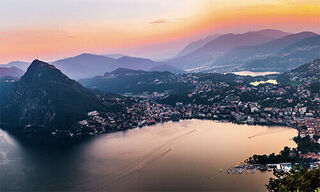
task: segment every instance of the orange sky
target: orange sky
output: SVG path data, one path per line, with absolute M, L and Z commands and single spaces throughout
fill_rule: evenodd
M 72 0 L 68 1 L 58 0 L 53 3 L 48 0 L 39 1 L 33 0 L 19 0 L 5 0 L 0 2 L 0 13 L 2 26 L 0 26 L 0 63 L 5 63 L 14 60 L 21 60 L 30 61 L 39 55 L 40 59 L 49 61 L 86 52 L 101 54 L 114 53 L 121 53 L 138 56 L 156 58 L 173 56 L 189 41 L 202 37 L 207 34 L 233 32 L 237 33 L 252 30 L 271 28 L 292 32 L 309 31 L 320 32 L 320 1 L 316 0 L 204 0 L 135 0 L 111 0 L 107 3 L 101 0 Z

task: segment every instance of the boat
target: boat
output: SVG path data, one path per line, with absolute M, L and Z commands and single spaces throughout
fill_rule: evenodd
M 227 171 L 228 174 L 231 172 L 232 168 L 229 168 Z
M 237 172 L 237 168 L 235 168 L 232 173 L 235 174 Z
M 243 173 L 244 169 L 242 168 L 240 168 L 238 173 L 241 174 Z

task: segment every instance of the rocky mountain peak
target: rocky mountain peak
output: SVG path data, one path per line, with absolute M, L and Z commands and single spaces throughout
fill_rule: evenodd
M 53 65 L 51 65 L 47 63 L 36 59 L 31 63 L 26 72 L 21 78 L 21 81 L 27 83 L 44 82 L 42 81 L 49 82 L 47 81 L 67 80 L 71 80 L 66 76 L 58 69 Z
M 26 125 L 30 125 L 50 128 L 51 127 L 59 129 L 70 129 L 78 119 L 81 119 L 87 112 L 95 110 L 104 110 L 105 108 L 103 104 L 99 99 L 92 91 L 85 88 L 75 81 L 70 79 L 54 66 L 39 60 L 34 60 L 28 68 L 26 73 L 22 76 L 20 80 L 14 84 L 7 98 L 0 107 L 2 113 L 0 113 L 1 117 L 0 120 L 18 127 L 25 127 Z

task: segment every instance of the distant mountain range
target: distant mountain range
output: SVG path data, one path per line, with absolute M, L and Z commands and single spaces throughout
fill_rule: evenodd
M 19 78 L 24 74 L 24 71 L 16 67 L 0 67 L 0 78 L 8 77 Z
M 295 68 L 302 64 L 309 62 L 315 59 L 320 57 L 320 35 L 310 32 L 302 32 L 304 33 L 295 34 L 273 41 L 269 43 L 258 46 L 253 47 L 249 47 L 245 49 L 234 51 L 219 62 L 222 63 L 235 65 L 243 70 L 258 71 L 275 71 L 282 72 L 290 70 Z
M 88 54 L 82 54 L 75 57 L 68 58 L 52 62 L 58 68 L 70 77 L 74 79 L 93 77 L 98 75 L 102 75 L 106 72 L 110 72 L 118 68 L 126 68 L 140 70 L 149 70 L 157 66 L 165 65 L 166 63 L 153 61 L 149 59 L 125 56 L 118 58 L 120 59 L 115 59 L 108 57 L 100 55 Z
M 0 91 L 1 97 L 1 119 L 1 124 L 8 124 L 15 127 L 23 128 L 27 126 L 33 126 L 65 130 L 72 129 L 76 120 L 84 116 L 88 112 L 94 110 L 109 110 L 110 108 L 95 95 L 92 91 L 85 88 L 77 82 L 70 79 L 54 66 L 36 59 L 29 67 L 26 72 L 19 81 L 12 83 L 10 88 L 6 87 L 6 91 Z
M 140 70 L 165 71 L 176 72 L 180 73 L 184 71 L 179 69 L 162 62 L 157 62 L 149 59 L 133 57 L 117 55 L 113 55 L 114 58 L 109 57 L 101 55 L 89 54 L 85 53 L 74 57 L 71 57 L 51 62 L 50 63 L 54 65 L 64 73 L 73 79 L 77 79 L 93 77 L 98 75 L 102 75 L 106 72 L 110 72 L 118 68 L 126 68 Z M 23 70 L 27 69 L 30 63 L 15 61 L 0 66 L 6 67 L 10 67 L 14 66 Z
M 266 43 L 255 46 L 244 46 L 238 47 L 234 49 L 224 56 L 224 57 L 217 61 L 217 64 L 222 64 L 224 63 L 230 65 L 228 64 L 237 63 L 242 64 L 246 62 L 251 59 L 260 58 L 266 57 L 277 53 L 288 46 L 299 41 L 318 35 L 316 33 L 308 32 L 301 32 L 303 33 L 293 34 L 289 35 Z
M 178 53 L 176 57 L 181 57 L 185 56 L 202 47 L 208 43 L 209 42 L 215 39 L 220 36 L 222 35 L 220 34 L 214 34 L 216 35 L 211 35 L 206 37 L 206 38 L 195 41 L 192 42 L 187 45 L 182 51 Z
M 246 71 L 270 71 L 283 72 L 288 71 L 313 60 L 320 57 L 320 37 L 317 33 L 309 32 L 303 32 L 295 34 L 292 34 L 276 30 L 266 30 L 249 32 L 242 34 L 229 34 L 221 35 L 208 42 L 203 46 L 184 56 L 176 57 L 167 61 L 170 65 L 184 69 L 188 71 L 217 72 Z
M 115 59 L 119 59 L 119 58 L 127 56 L 128 55 L 120 54 L 104 54 L 106 55 L 102 55 L 104 56 Z
M 7 63 L 9 64 L 1 64 L 0 67 L 8 67 L 6 68 L 11 67 L 16 67 L 24 71 L 26 71 L 30 64 L 31 63 L 20 61 L 13 61 L 11 62 Z
M 271 30 L 267 29 L 269 30 L 264 30 L 244 33 L 242 34 L 233 34 L 231 33 L 222 35 L 208 42 L 203 46 L 184 56 L 174 58 L 167 61 L 165 61 L 176 67 L 184 69 L 198 68 L 199 67 L 209 66 L 223 56 L 234 49 L 241 46 L 252 46 L 261 44 L 280 38 L 290 34 L 281 31 L 275 30 Z
M 168 71 L 173 73 L 196 72 L 222 72 L 247 71 L 262 71 L 260 72 L 270 71 L 283 72 L 288 71 L 313 60 L 320 57 L 320 36 L 312 32 L 304 32 L 293 34 L 277 30 L 269 29 L 255 31 L 239 34 L 232 33 L 212 35 L 198 41 L 191 42 L 175 57 L 168 60 L 159 62 L 144 58 L 132 57 L 120 54 L 98 55 L 85 53 L 80 55 L 51 62 L 53 64 L 72 79 L 82 79 L 102 75 L 106 72 L 110 72 L 118 68 L 125 68 L 137 70 L 152 71 Z M 10 67 L 14 66 L 25 71 L 29 64 L 25 62 L 16 61 L 0 66 L 3 67 Z

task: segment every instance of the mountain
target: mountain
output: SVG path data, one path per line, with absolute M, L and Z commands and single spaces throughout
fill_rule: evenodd
M 110 72 L 105 73 L 104 76 L 113 75 L 117 76 L 126 75 L 137 75 L 145 73 L 145 71 L 141 70 L 136 70 L 125 68 L 119 68 L 115 70 L 109 73 Z
M 0 78 L 7 77 L 9 77 L 20 78 L 23 74 L 25 72 L 20 69 L 16 67 L 0 67 Z
M 308 38 L 313 37 L 318 35 L 317 33 L 309 32 L 305 31 L 307 32 L 303 32 L 295 34 L 291 34 L 287 36 L 277 39 L 268 43 L 257 46 L 250 47 L 251 49 L 250 51 L 254 50 L 258 50 L 264 52 L 261 54 L 271 54 L 276 53 L 279 51 L 292 44 Z
M 287 36 L 262 44 L 254 46 L 241 46 L 234 49 L 228 53 L 223 57 L 217 61 L 214 65 L 221 64 L 228 65 L 232 65 L 239 66 L 248 62 L 255 59 L 264 58 L 274 54 L 276 54 L 283 49 L 290 45 L 300 41 L 311 37 L 317 36 L 318 34 L 311 32 L 302 32 L 300 33 L 287 35 Z
M 106 110 L 108 109 L 93 92 L 85 88 L 77 82 L 70 79 L 54 66 L 38 60 L 34 60 L 28 68 L 26 73 L 21 77 L 19 81 L 13 84 L 9 92 L 1 101 L 1 123 L 10 125 L 21 128 L 28 126 L 28 125 L 52 129 L 68 130 L 73 128 L 75 122 L 85 116 L 87 112 L 95 110 Z
M 289 35 L 292 33 L 284 32 L 279 30 L 271 29 L 262 29 L 264 30 L 254 31 L 252 32 L 258 34 L 274 39 L 278 39 Z
M 18 61 L 12 61 L 12 62 L 5 64 L 1 64 L 0 66 L 3 67 L 16 67 L 24 71 L 26 71 L 29 65 L 29 64 L 28 62 Z
M 198 49 L 202 47 L 209 42 L 220 36 L 222 34 L 214 34 L 216 35 L 211 35 L 206 37 L 206 38 L 198 40 L 199 41 L 194 41 L 188 44 L 182 51 L 178 53 L 176 57 L 181 57 L 189 54 Z
M 99 75 L 101 75 L 106 72 L 110 72 L 118 68 L 126 68 L 142 70 L 148 70 L 156 66 L 165 64 L 161 62 L 156 62 L 149 59 L 140 58 L 124 56 L 119 58 L 120 59 L 115 59 L 108 57 L 100 55 L 88 54 L 81 54 L 81 55 L 52 62 L 52 64 L 56 65 L 59 69 L 73 79 L 77 79 L 93 77 Z
M 269 30 L 263 30 L 261 31 L 257 31 L 240 34 L 233 34 L 231 33 L 220 36 L 204 45 L 204 46 L 182 57 L 179 57 L 166 61 L 170 64 L 174 66 L 179 68 L 186 69 L 208 66 L 216 61 L 230 51 L 240 46 L 252 46 L 261 44 L 277 39 L 281 33 L 280 37 L 284 36 L 288 33 L 272 30 L 272 34 L 268 34 Z M 273 34 L 278 34 L 274 36 Z
M 315 59 L 320 58 L 320 34 L 297 42 L 290 45 L 283 49 L 277 53 L 261 59 L 257 59 L 246 63 L 242 68 L 245 70 L 258 71 L 274 71 L 283 72 L 288 71 L 297 67 L 305 63 L 310 62 Z
M 104 54 L 106 55 L 102 55 L 104 56 L 115 59 L 118 59 L 127 55 L 122 54 Z
M 73 79 L 85 78 L 103 74 L 104 72 L 113 70 L 115 65 L 116 65 L 116 60 L 111 58 L 100 55 L 88 54 L 85 53 L 74 57 L 67 58 L 53 62 L 52 63 L 64 73 Z
M 187 45 L 177 56 L 177 57 L 181 57 L 187 55 L 200 48 L 207 44 L 209 42 L 213 40 L 222 35 L 223 34 L 215 34 L 210 36 L 209 36 L 204 39 L 198 40 L 199 41 L 194 41 Z M 290 34 L 282 31 L 270 29 L 265 29 L 263 30 L 258 31 L 255 33 L 271 38 L 276 39 L 281 38 Z
M 277 80 L 281 83 L 286 84 L 290 83 L 291 84 L 297 85 L 298 84 L 303 85 L 311 83 L 315 85 L 320 82 L 320 59 L 319 59 L 312 60 L 314 61 L 302 65 L 297 68 L 279 75 Z M 319 94 L 319 89 L 318 92 Z
M 151 93 L 156 92 L 160 92 L 172 90 L 174 88 L 176 89 L 182 87 L 181 84 L 183 82 L 168 82 L 174 74 L 167 72 L 147 71 L 127 69 L 123 68 L 118 69 L 109 73 L 105 73 L 104 76 L 97 76 L 93 78 L 83 79 L 79 80 L 80 83 L 86 87 L 96 89 L 107 92 L 111 92 L 123 94 L 126 93 L 140 93 L 147 92 Z
M 173 73 L 184 73 L 185 71 L 183 70 L 170 65 L 158 65 L 160 66 L 156 66 L 150 69 L 149 71 L 156 71 L 163 72 L 165 71 Z
M 133 69 L 138 70 L 145 70 L 147 71 L 156 66 L 163 65 L 166 63 L 162 62 L 157 62 L 149 59 L 134 57 L 125 56 L 118 59 L 117 60 L 117 64 L 116 68 L 120 67 L 125 68 Z

